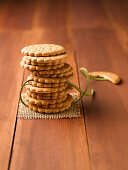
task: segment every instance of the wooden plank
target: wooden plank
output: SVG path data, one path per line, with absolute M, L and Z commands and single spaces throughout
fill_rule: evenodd
M 33 11 L 35 7 L 35 1 L 33 0 L 34 1 L 27 0 L 29 1 L 24 0 L 20 1 L 14 0 L 5 0 L 1 7 L 0 14 L 0 29 L 21 29 L 19 30 L 26 29 L 30 29 L 31 27 L 33 15 Z
M 102 3 L 98 0 L 97 1 L 93 0 L 83 0 L 77 1 L 72 0 L 68 1 L 68 17 L 67 21 L 68 23 L 68 27 L 79 28 L 95 28 L 99 27 L 108 28 L 110 27 L 110 23 L 106 14 L 102 6 Z
M 32 28 L 36 28 L 41 27 L 48 29 L 53 28 L 57 28 L 61 29 L 64 27 L 70 27 L 76 28 L 85 27 L 90 28 L 103 27 L 108 28 L 110 27 L 110 23 L 106 14 L 104 10 L 100 1 L 90 0 L 86 0 L 77 1 L 71 0 L 67 1 L 63 0 L 53 0 L 55 1 L 47 0 L 43 0 L 45 1 L 38 0 L 36 4 L 36 10 L 34 15 L 34 19 Z
M 59 29 L 63 29 L 63 27 L 67 26 L 67 22 L 68 6 L 67 1 L 63 0 L 53 0 L 55 1 L 49 0 L 38 0 L 36 4 L 36 9 L 34 14 L 34 18 L 33 22 L 32 29 L 37 28 L 39 28 L 48 29 L 46 30 L 54 28 Z
M 127 53 L 128 51 L 128 21 L 127 23 L 128 19 L 128 1 L 126 0 L 121 1 L 119 0 L 114 1 L 108 0 L 107 1 L 101 0 L 102 3 L 104 8 L 113 28 L 116 32 L 118 38 L 123 48 Z
M 122 83 L 119 85 L 114 85 L 109 82 L 103 82 L 91 81 L 91 85 L 96 91 L 95 98 L 89 98 L 84 99 L 84 103 L 86 123 L 88 141 L 90 158 L 93 170 L 106 170 L 110 169 L 117 170 L 127 170 L 128 166 L 128 152 L 127 148 L 128 138 L 128 98 L 127 94 L 128 88 L 128 81 L 127 77 L 128 73 L 127 67 L 128 63 L 127 61 L 127 57 L 123 51 L 118 41 L 114 32 L 103 29 L 78 29 L 74 31 L 74 37 L 76 41 L 76 46 L 78 50 L 77 58 L 78 66 L 81 67 L 86 67 L 90 71 L 96 71 L 100 70 L 105 71 L 111 71 L 119 74 L 122 79 Z M 85 88 L 85 81 L 83 81 L 83 77 L 81 76 L 80 84 L 82 88 Z
M 20 50 L 23 45 L 25 37 L 25 33 L 16 31 L 11 31 L 5 32 L 7 31 L 3 31 L 1 32 L 0 33 L 0 50 L 1 54 L 0 59 L 0 106 L 0 169 L 4 170 L 8 169 L 8 165 L 10 157 L 11 150 L 13 137 L 14 130 L 16 118 L 18 102 L 19 98 L 19 92 L 22 81 L 23 70 L 19 67 L 19 62 L 21 58 Z
M 90 164 L 89 159 L 87 142 L 85 128 L 84 121 L 83 117 L 78 119 L 42 120 L 22 120 L 18 119 L 16 132 L 11 163 L 11 170 L 19 169 L 17 170 L 29 169 L 33 170 L 37 169 L 54 170 L 52 169 L 61 170 L 67 169 L 72 170 L 79 170 L 90 169 Z M 61 30 L 54 29 L 50 31 L 43 31 L 39 29 L 38 30 L 34 30 L 30 32 L 29 39 L 30 44 L 49 42 L 50 43 L 54 43 L 63 45 L 69 49 L 72 45 L 65 29 Z M 75 62 L 72 55 L 69 61 L 73 67 L 76 76 L 74 81 L 78 86 L 78 82 L 76 69 Z

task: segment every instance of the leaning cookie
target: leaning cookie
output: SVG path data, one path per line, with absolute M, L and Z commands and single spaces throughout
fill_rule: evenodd
M 51 70 L 55 69 L 60 68 L 65 65 L 63 64 L 65 63 L 55 65 L 41 66 L 35 66 L 27 64 L 22 61 L 21 60 L 20 64 L 22 68 L 26 68 L 30 70 L 36 71 L 37 70 L 41 71 L 44 70 L 48 70 L 53 69 Z
M 70 94 L 69 96 L 64 102 L 57 104 L 56 104 L 54 108 L 47 108 L 47 106 L 45 107 L 41 106 L 43 107 L 37 107 L 36 105 L 28 104 L 29 108 L 34 111 L 42 113 L 55 113 L 63 111 L 69 108 L 70 107 L 73 100 L 72 96 Z
M 21 51 L 24 55 L 33 56 L 48 56 L 57 55 L 65 53 L 65 51 L 64 47 L 60 46 L 61 45 L 49 44 L 39 44 L 35 45 L 31 45 L 23 48 Z
M 72 74 L 69 75 L 64 77 L 52 78 L 47 78 L 35 76 L 32 74 L 30 74 L 30 79 L 31 79 L 37 82 L 44 83 L 63 83 L 72 79 L 74 75 Z
M 28 96 L 27 93 L 23 93 L 25 94 L 22 94 L 22 97 L 30 104 L 32 104 L 38 106 L 53 105 L 60 103 L 61 103 L 68 97 L 66 96 L 65 96 L 62 98 L 47 100 L 41 99 L 43 100 L 38 100 Z M 52 106 L 51 106 L 52 108 L 54 107 Z M 50 109 L 50 106 L 49 107 Z

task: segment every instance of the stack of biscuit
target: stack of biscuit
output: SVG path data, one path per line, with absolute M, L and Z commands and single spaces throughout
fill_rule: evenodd
M 26 91 L 23 95 L 24 100 L 27 104 L 31 110 L 42 113 L 54 113 L 58 112 L 63 111 L 69 108 L 71 104 L 73 99 L 71 95 L 69 93 L 71 92 L 72 88 L 66 83 L 64 82 L 72 80 L 73 74 L 72 68 L 69 64 L 65 63 L 65 61 L 69 56 L 66 52 L 64 48 L 64 47 L 58 45 L 52 44 L 40 44 L 36 45 L 33 45 L 25 47 L 20 51 L 25 55 L 22 59 L 21 64 L 20 62 L 21 67 L 26 68 L 30 70 L 30 75 L 29 75 L 27 80 L 30 80 L 26 86 Z

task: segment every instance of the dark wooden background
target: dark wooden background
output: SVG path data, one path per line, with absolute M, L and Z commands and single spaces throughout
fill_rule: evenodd
M 9 0 L 4 1 L 0 1 L 0 92 L 0 170 L 5 170 L 9 169 L 14 170 L 128 170 L 128 68 L 128 1 L 126 0 L 73 0 L 35 0 L 31 1 L 23 0 L 19 1 Z M 54 43 L 63 45 L 72 51 L 72 56 L 68 62 L 71 64 L 76 75 L 74 81 L 77 85 L 80 83 L 81 88 L 85 88 L 85 80 L 80 74 L 78 82 L 77 70 L 81 67 L 85 67 L 90 71 L 111 71 L 117 73 L 123 79 L 120 85 L 113 85 L 109 82 L 101 82 L 91 81 L 91 87 L 95 89 L 96 93 L 94 97 L 88 97 L 83 100 L 83 104 L 82 117 L 78 119 L 44 120 L 22 120 L 16 118 L 19 99 L 19 93 L 21 85 L 24 80 L 24 70 L 19 66 L 22 56 L 20 51 L 24 46 L 38 43 Z M 76 50 L 76 57 L 73 55 Z

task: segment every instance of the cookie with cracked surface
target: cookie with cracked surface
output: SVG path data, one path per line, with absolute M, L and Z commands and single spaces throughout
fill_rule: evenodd
M 24 55 L 33 56 L 48 56 L 57 55 L 61 54 L 65 52 L 65 48 L 63 46 L 52 44 L 39 44 L 35 45 L 30 45 L 26 47 L 24 47 L 21 51 Z

